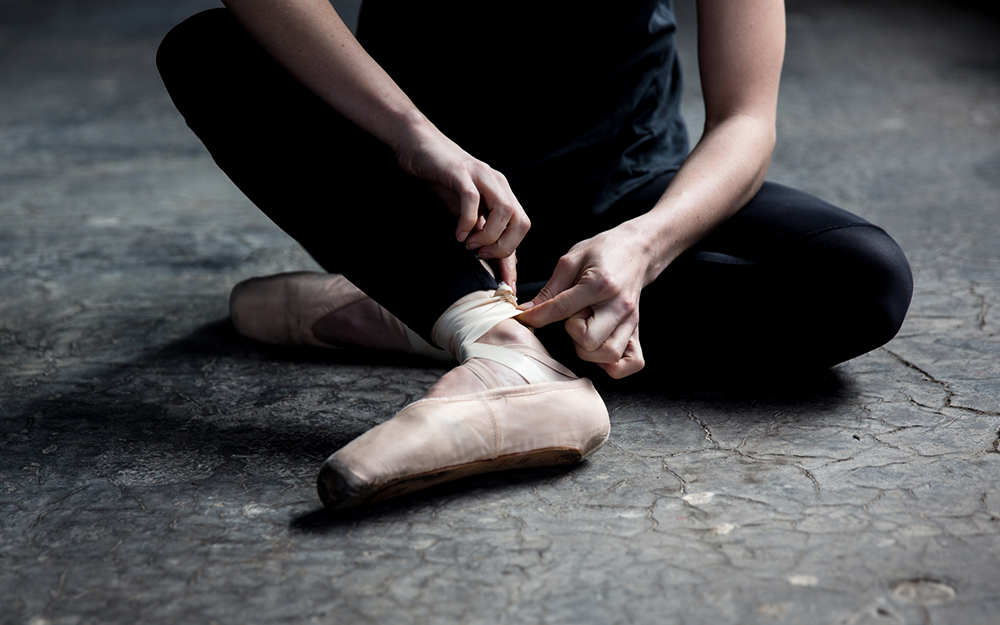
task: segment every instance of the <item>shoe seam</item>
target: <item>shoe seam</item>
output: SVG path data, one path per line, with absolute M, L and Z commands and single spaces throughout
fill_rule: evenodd
M 495 460 L 499 455 L 501 447 L 501 440 L 498 421 L 497 420 L 495 414 L 485 399 L 480 399 L 480 401 L 490 416 L 494 434 L 493 441 L 494 446 L 493 453 L 493 459 Z

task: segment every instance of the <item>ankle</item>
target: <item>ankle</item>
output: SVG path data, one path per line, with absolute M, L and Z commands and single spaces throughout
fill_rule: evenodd
M 500 322 L 482 336 L 476 342 L 494 345 L 525 344 L 533 345 L 538 342 L 531 329 L 525 326 L 515 319 L 511 318 Z

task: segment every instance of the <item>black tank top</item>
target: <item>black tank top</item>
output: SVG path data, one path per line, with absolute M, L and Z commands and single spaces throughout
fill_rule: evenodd
M 427 3 L 408 0 L 365 0 L 359 22 L 359 40 L 428 117 L 463 148 L 505 174 L 528 213 L 582 204 L 599 214 L 625 194 L 663 172 L 676 169 L 688 152 L 688 138 L 680 116 L 681 76 L 674 44 L 676 25 L 671 0 L 617 0 L 600 4 L 565 0 L 436 0 Z

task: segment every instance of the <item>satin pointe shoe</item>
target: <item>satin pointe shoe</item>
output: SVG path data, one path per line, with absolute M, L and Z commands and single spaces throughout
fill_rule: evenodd
M 342 275 L 311 272 L 292 272 L 252 278 L 239 283 L 232 290 L 230 297 L 230 316 L 235 329 L 243 336 L 269 344 L 333 348 L 340 347 L 317 338 L 316 329 L 331 315 L 368 297 Z M 451 356 L 444 350 L 434 348 L 379 305 L 379 312 L 388 344 L 401 351 L 441 360 L 451 360 Z
M 480 290 L 461 299 L 442 315 L 434 329 L 435 343 L 448 346 L 451 353 L 487 386 L 487 391 L 453 396 L 426 398 L 408 405 L 390 420 L 371 429 L 329 457 L 323 465 L 318 476 L 318 493 L 325 506 L 332 509 L 354 508 L 474 474 L 512 469 L 577 463 L 604 445 L 611 427 L 606 406 L 589 379 L 578 377 L 543 352 L 528 345 L 490 345 L 474 342 L 499 322 L 519 314 L 509 288 L 502 283 L 495 294 Z M 493 373 L 477 359 L 490 359 L 510 367 L 528 381 L 527 385 L 503 387 Z M 572 379 L 554 382 L 547 369 Z

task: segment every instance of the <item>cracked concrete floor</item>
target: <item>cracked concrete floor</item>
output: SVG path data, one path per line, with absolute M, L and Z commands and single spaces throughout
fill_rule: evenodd
M 314 266 L 299 248 L 260 216 L 220 173 L 171 107 L 153 67 L 154 46 L 169 26 L 207 3 L 194 0 L 9 0 L 0 6 L 0 565 L 0 622 L 42 624 L 163 622 L 638 623 L 983 624 L 1000 622 L 999 320 L 1000 280 L 1000 27 L 995 17 L 945 2 L 789 1 L 789 50 L 781 99 L 780 140 L 770 179 L 802 187 L 880 223 L 902 243 L 915 270 L 916 290 L 909 319 L 890 345 L 836 368 L 824 379 L 726 390 L 666 384 L 660 389 L 607 390 L 614 430 L 606 448 L 581 467 L 472 478 L 349 518 L 322 515 L 313 485 L 318 464 L 331 452 L 420 394 L 440 372 L 414 360 L 268 349 L 234 336 L 225 319 L 229 286 L 250 275 Z M 688 119 L 700 127 L 696 73 L 689 71 Z M 683 4 L 681 45 L 692 61 L 691 7 Z

